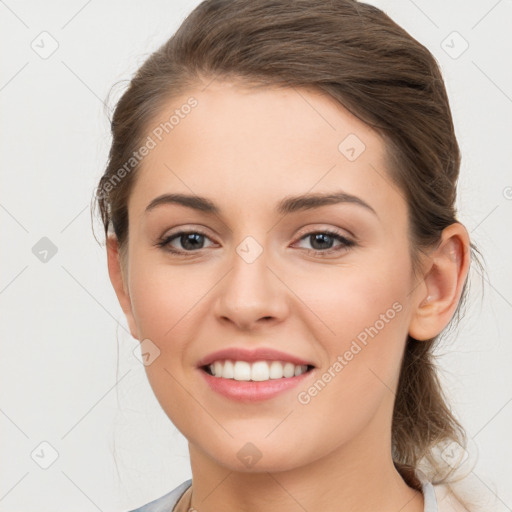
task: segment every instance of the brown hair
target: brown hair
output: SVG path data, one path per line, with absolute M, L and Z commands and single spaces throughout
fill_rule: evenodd
M 375 6 L 348 0 L 205 0 L 191 13 L 172 37 L 146 60 L 117 104 L 111 124 L 113 139 L 106 170 L 97 187 L 96 196 L 106 234 L 112 225 L 121 249 L 125 248 L 128 235 L 128 198 L 140 165 L 136 165 L 117 182 L 112 181 L 147 136 L 149 126 L 165 103 L 193 87 L 219 77 L 265 86 L 306 87 L 324 92 L 378 132 L 386 144 L 390 172 L 385 173 L 398 187 L 408 204 L 411 256 L 415 273 L 419 270 L 420 255 L 438 245 L 443 229 L 456 221 L 455 202 L 460 156 L 445 86 L 437 63 L 429 51 Z M 434 449 L 441 442 L 455 441 L 466 447 L 466 434 L 447 405 L 437 375 L 433 349 L 440 337 L 420 342 L 408 337 L 394 407 L 392 427 L 392 452 L 396 467 L 410 485 L 419 488 L 411 472 L 426 460 L 434 482 L 444 482 L 451 471 L 435 457 Z M 466 281 L 456 315 L 458 319 L 468 291 Z M 479 264 L 476 247 L 471 243 L 471 255 Z

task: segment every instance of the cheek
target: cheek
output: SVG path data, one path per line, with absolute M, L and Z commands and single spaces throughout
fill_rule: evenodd
M 404 303 L 407 295 L 407 283 L 384 277 L 379 272 L 351 273 L 347 271 L 335 286 L 326 279 L 323 288 L 326 292 L 321 312 L 323 322 L 333 331 L 334 335 L 324 328 L 317 328 L 316 332 L 325 354 L 322 366 L 317 372 L 316 378 L 298 391 L 298 422 L 293 426 L 305 436 L 318 431 L 325 441 L 318 439 L 317 450 L 328 449 L 329 439 L 342 443 L 357 436 L 375 417 L 386 423 L 391 410 L 399 375 L 401 359 L 407 334 L 407 311 Z M 325 421 L 327 410 L 329 421 Z
M 315 273 L 314 277 L 304 275 L 302 279 L 295 279 L 295 291 L 315 314 L 309 313 L 306 328 L 314 333 L 322 348 L 322 371 L 330 389 L 338 389 L 334 394 L 326 393 L 323 397 L 325 407 L 332 400 L 357 408 L 362 405 L 361 396 L 367 396 L 370 401 L 364 401 L 365 407 L 370 405 L 371 396 L 382 397 L 382 392 L 387 393 L 396 386 L 409 323 L 409 313 L 407 305 L 411 285 L 409 279 L 409 262 L 406 256 L 390 252 L 386 258 L 375 258 L 372 264 L 356 265 L 337 269 L 335 277 L 332 272 Z
M 293 283 L 293 291 L 303 304 L 302 318 L 311 318 L 309 328 L 322 335 L 328 346 L 332 348 L 356 337 L 361 333 L 363 338 L 365 329 L 375 325 L 385 338 L 387 333 L 403 331 L 407 322 L 405 312 L 411 285 L 408 271 L 409 263 L 407 258 L 388 255 L 384 257 L 336 267 L 319 267 L 315 272 L 307 271 L 287 275 L 289 282 Z
M 188 340 L 193 339 L 198 335 L 201 323 L 197 321 L 198 316 L 204 316 L 204 303 L 201 299 L 213 285 L 207 281 L 204 270 L 200 276 L 192 265 L 174 267 L 145 260 L 142 256 L 132 258 L 130 291 L 133 314 L 141 340 L 148 339 L 158 347 L 159 355 L 149 364 L 145 366 L 148 381 L 159 403 L 177 429 L 190 435 L 190 418 L 197 418 L 201 411 L 184 386 L 190 376 L 186 365 Z
M 155 263 L 148 258 L 146 262 L 141 258 L 133 258 L 133 263 L 130 284 L 130 294 L 133 312 L 140 335 L 162 343 L 166 340 L 173 338 L 180 338 L 175 334 L 182 331 L 186 324 L 190 329 L 190 318 L 196 315 L 201 306 L 201 300 L 213 286 L 212 273 L 193 265 L 173 266 L 159 263 Z

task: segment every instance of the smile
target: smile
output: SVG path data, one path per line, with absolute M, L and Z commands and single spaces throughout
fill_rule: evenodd
M 251 362 L 240 360 L 216 360 L 210 364 L 200 367 L 201 374 L 211 390 L 231 400 L 246 402 L 258 402 L 276 397 L 283 394 L 299 385 L 313 373 L 314 365 L 297 365 L 291 362 L 271 360 L 258 360 Z
M 240 360 L 231 360 L 217 360 L 210 364 L 203 367 L 204 371 L 215 377 L 240 381 L 256 381 L 258 382 L 296 377 L 305 373 L 311 369 L 312 365 L 297 365 L 291 362 L 272 360 L 267 361 L 263 360 L 251 362 Z

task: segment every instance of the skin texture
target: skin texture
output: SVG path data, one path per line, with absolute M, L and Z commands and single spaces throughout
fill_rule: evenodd
M 424 258 L 422 276 L 413 277 L 410 256 L 407 207 L 403 195 L 392 183 L 385 165 L 385 147 L 379 135 L 328 97 L 307 89 L 249 88 L 237 83 L 216 81 L 169 102 L 153 126 L 165 120 L 192 95 L 199 103 L 145 158 L 129 199 L 129 234 L 126 258 L 121 261 L 115 237 L 108 240 L 109 274 L 133 336 L 141 341 L 149 338 L 161 353 L 146 369 L 149 381 L 164 411 L 189 442 L 193 482 L 192 504 L 199 512 L 240 510 L 383 511 L 422 512 L 423 495 L 407 486 L 393 466 L 391 454 L 391 417 L 402 355 L 408 333 L 420 341 L 437 335 L 453 317 L 467 273 L 469 239 L 466 229 L 458 223 L 445 229 L 440 246 Z M 203 356 L 226 347 L 271 347 L 311 361 L 315 368 L 300 385 L 264 402 L 239 403 L 215 393 L 206 384 L 197 365 Z M 299 402 L 297 395 L 308 390 L 366 328 L 373 325 L 396 303 L 400 309 L 307 405 Z M 342 191 L 365 200 L 376 213 L 355 204 L 343 203 L 282 215 L 274 212 L 275 204 L 287 196 Z M 178 205 L 163 204 L 146 213 L 145 208 L 155 198 L 168 192 L 206 196 L 222 210 L 217 216 Z M 177 237 L 171 246 L 190 253 L 179 257 L 156 245 L 163 236 L 199 229 L 207 235 L 196 244 L 184 247 Z M 358 158 L 351 162 L 337 147 L 350 134 L 355 134 L 366 146 Z M 345 248 L 334 238 L 323 246 L 307 235 L 327 230 L 335 230 L 356 244 Z M 239 255 L 236 248 L 250 235 L 263 252 L 250 264 Z M 249 467 L 238 454 L 252 442 L 261 458 Z M 322 256 L 330 247 L 342 250 Z

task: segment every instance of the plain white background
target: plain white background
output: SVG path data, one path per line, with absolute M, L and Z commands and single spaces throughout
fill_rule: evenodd
M 0 190 L 1 251 L 0 277 L 1 335 L 0 379 L 0 511 L 124 511 L 163 495 L 190 476 L 187 443 L 162 412 L 147 382 L 144 368 L 132 352 L 139 345 L 131 336 L 107 276 L 105 250 L 93 238 L 89 206 L 95 184 L 103 172 L 110 140 L 108 121 L 103 105 L 112 84 L 129 79 L 144 59 L 170 36 L 198 1 L 101 2 L 80 0 L 47 2 L 0 0 L 0 36 L 2 55 L 0 74 L 1 132 L 0 142 L 2 180 Z M 470 305 L 457 335 L 448 337 L 441 350 L 442 377 L 453 407 L 470 436 L 470 459 L 476 461 L 471 476 L 474 488 L 491 489 L 497 496 L 496 511 L 512 510 L 512 450 L 511 323 L 512 299 L 511 272 L 512 176 L 511 172 L 512 78 L 510 63 L 512 6 L 510 0 L 399 0 L 372 1 L 433 52 L 443 69 L 463 157 L 458 202 L 460 217 L 485 255 L 488 272 L 483 294 L 479 273 L 473 272 Z M 123 89 L 123 83 L 113 90 L 111 107 Z

